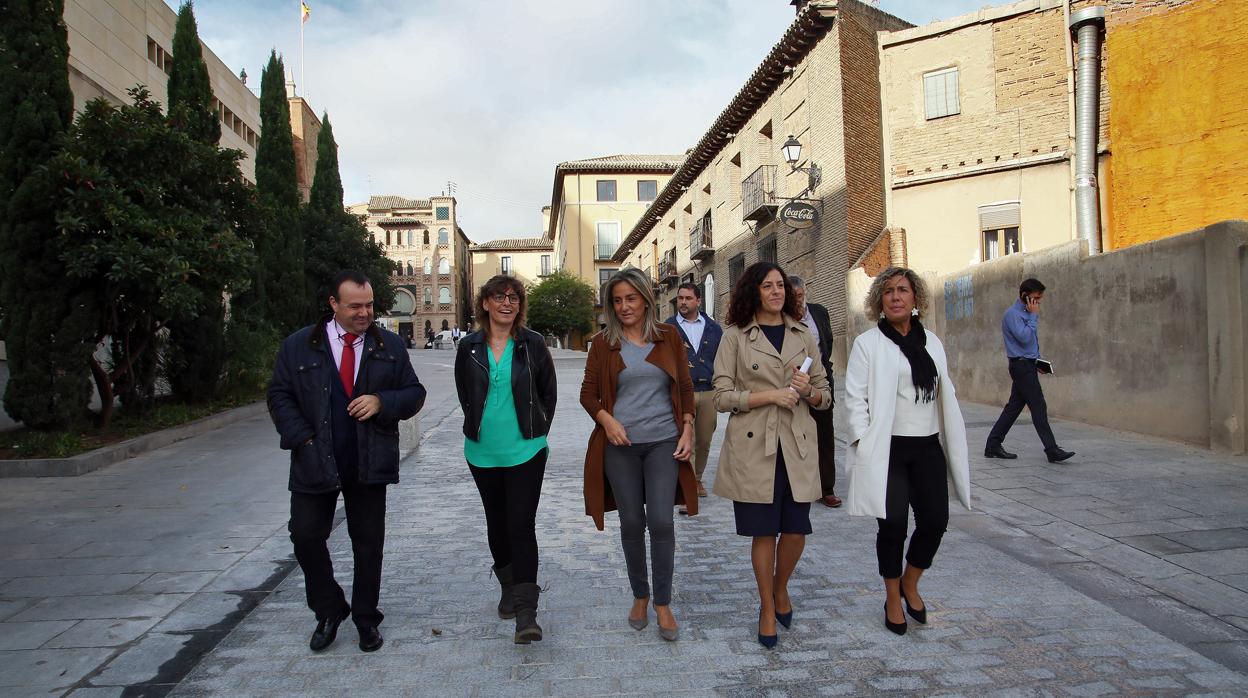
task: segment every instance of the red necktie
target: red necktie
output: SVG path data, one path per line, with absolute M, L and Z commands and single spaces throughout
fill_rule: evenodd
M 357 338 L 355 334 L 347 333 L 342 336 L 343 347 L 339 370 L 340 378 L 348 399 L 352 397 L 353 390 L 355 379 L 355 354 L 354 343 Z

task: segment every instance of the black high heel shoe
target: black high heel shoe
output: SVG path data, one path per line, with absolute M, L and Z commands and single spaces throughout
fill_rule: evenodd
M 906 612 L 920 624 L 927 624 L 927 611 L 926 607 L 916 610 L 912 608 L 904 592 L 900 592 L 902 597 Z
M 764 635 L 760 632 L 757 635 L 757 639 L 760 645 L 767 649 L 771 649 L 775 648 L 778 642 L 778 634 Z M 761 629 L 761 619 L 760 621 L 760 631 Z M 779 614 L 777 614 L 777 619 L 779 618 Z
M 775 612 L 775 616 L 777 621 L 787 630 L 791 628 L 791 626 L 793 615 L 793 611 L 791 610 L 786 613 Z
M 887 629 L 898 635 L 904 635 L 907 631 L 908 626 L 906 622 L 896 623 L 889 621 L 887 614 L 887 602 L 885 606 L 884 623 Z

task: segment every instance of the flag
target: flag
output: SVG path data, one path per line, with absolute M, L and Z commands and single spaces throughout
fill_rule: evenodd
M 307 22 L 310 16 L 310 7 L 306 3 L 301 1 L 301 18 L 303 23 Z

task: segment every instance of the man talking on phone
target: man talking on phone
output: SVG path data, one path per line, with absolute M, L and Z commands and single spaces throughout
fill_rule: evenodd
M 1020 285 L 1019 298 L 1005 313 L 1002 323 L 1004 342 L 1012 384 L 1010 398 L 988 436 L 984 455 L 989 458 L 1016 459 L 1017 455 L 1004 449 L 1003 440 L 1025 405 L 1030 411 L 1033 423 L 1043 445 L 1048 460 L 1053 463 L 1063 462 L 1076 454 L 1058 447 L 1047 418 L 1047 406 L 1039 380 L 1037 362 L 1041 359 L 1038 338 L 1038 317 L 1045 286 L 1036 278 L 1028 278 Z

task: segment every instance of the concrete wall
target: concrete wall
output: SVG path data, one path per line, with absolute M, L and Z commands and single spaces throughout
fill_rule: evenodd
M 1048 287 L 1041 312 L 1041 353 L 1054 362 L 1056 374 L 1042 379 L 1051 415 L 1243 453 L 1248 402 L 1245 393 L 1245 313 L 1248 309 L 1248 222 L 1235 221 L 1094 257 L 1087 256 L 1084 242 L 1073 241 L 1036 253 L 1012 255 L 945 276 L 927 275 L 934 300 L 924 322 L 943 339 L 960 397 L 975 401 L 1003 405 L 1010 391 L 1000 327 L 1002 313 L 1016 299 L 1018 284 L 1027 277 L 1037 277 Z M 860 268 L 847 280 L 847 292 L 860 310 L 852 325 L 853 337 L 872 325 L 859 308 L 871 281 Z

